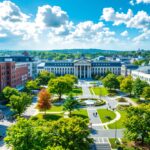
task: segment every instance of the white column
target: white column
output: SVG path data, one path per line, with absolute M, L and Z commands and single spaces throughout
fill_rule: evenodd
M 82 66 L 79 66 L 80 70 L 80 79 L 82 75 Z

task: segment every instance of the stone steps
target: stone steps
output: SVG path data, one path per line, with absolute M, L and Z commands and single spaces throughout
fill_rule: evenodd
M 91 150 L 111 150 L 111 148 L 109 144 L 110 143 L 101 143 L 97 144 L 98 143 L 94 144 L 93 144 L 90 149 Z

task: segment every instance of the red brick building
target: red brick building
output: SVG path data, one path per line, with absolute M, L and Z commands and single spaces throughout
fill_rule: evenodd
M 13 87 L 19 89 L 24 86 L 25 83 L 28 79 L 28 67 L 26 63 L 22 63 L 8 62 L 0 62 L 0 92 L 4 87 L 8 86 Z

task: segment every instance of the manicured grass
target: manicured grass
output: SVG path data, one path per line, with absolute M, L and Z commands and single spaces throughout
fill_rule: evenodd
M 104 87 L 94 87 L 90 88 L 91 95 L 92 93 L 93 95 L 92 90 L 93 90 L 95 94 L 96 95 L 100 96 L 98 95 L 104 96 L 108 95 L 108 90 Z
M 74 87 L 76 88 L 72 88 L 74 89 L 69 93 L 66 95 L 72 94 L 74 96 L 82 95 L 82 88 Z
M 115 129 L 117 126 L 117 129 L 120 129 L 124 128 L 124 123 L 126 120 L 126 111 L 124 110 L 120 111 L 122 110 L 117 111 L 121 114 L 121 118 L 119 120 L 112 124 L 110 124 L 107 126 L 111 129 Z
M 111 145 L 112 150 L 113 149 L 117 149 L 120 143 L 118 139 L 112 138 L 110 138 L 109 141 Z M 116 142 L 117 142 L 117 143 L 116 144 Z
M 53 105 L 48 111 L 49 112 L 59 112 L 63 111 L 63 106 L 57 106 Z
M 115 119 L 116 115 L 114 112 L 106 109 L 99 109 L 97 110 L 100 118 L 102 122 L 103 123 L 108 122 L 114 119 Z
M 131 96 L 131 100 L 137 103 L 141 102 L 139 100 L 139 99 L 132 97 Z
M 77 110 L 76 109 L 73 113 L 72 111 L 72 116 L 80 117 L 84 119 L 88 119 L 88 114 L 86 109 L 81 109 Z
M 36 117 L 39 119 L 44 119 L 48 121 L 54 121 L 60 119 L 62 116 L 63 118 L 63 113 L 59 114 L 46 114 L 46 115 L 42 113 L 39 113 Z

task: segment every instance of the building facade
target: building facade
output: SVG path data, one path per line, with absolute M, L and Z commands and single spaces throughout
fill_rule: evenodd
M 139 69 L 132 71 L 131 76 L 132 74 L 133 79 L 139 78 L 144 81 L 146 81 L 149 85 L 150 83 L 150 66 L 142 66 L 144 67 L 140 67 Z
M 28 67 L 26 63 L 22 63 L 8 62 L 0 62 L 0 91 L 1 91 L 7 86 L 13 87 L 19 89 L 19 90 L 23 87 L 25 83 L 28 79 Z
M 81 60 L 69 61 L 53 61 L 42 63 L 38 65 L 37 70 L 38 73 L 44 70 L 48 70 L 46 71 L 51 72 L 59 76 L 61 75 L 70 74 L 74 75 L 81 79 L 89 79 L 96 75 L 102 76 L 106 74 L 107 72 L 111 72 L 117 75 L 120 75 L 121 73 L 121 63 L 119 62 L 106 62 L 94 61 L 86 59 L 79 59 Z
M 0 62 L 10 62 L 23 63 L 27 63 L 28 67 L 28 77 L 31 78 L 35 78 L 37 75 L 37 63 L 38 62 L 34 61 L 33 57 L 24 55 L 17 55 L 15 56 L 1 56 L 0 58 Z

